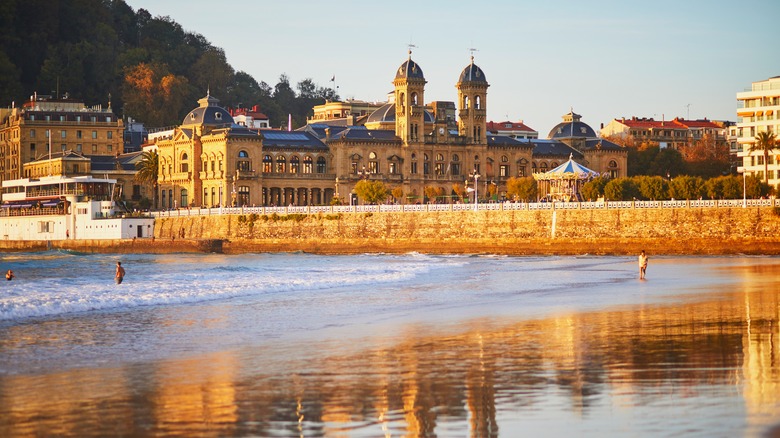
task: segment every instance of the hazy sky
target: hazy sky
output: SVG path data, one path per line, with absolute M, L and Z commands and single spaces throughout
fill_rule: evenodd
M 287 74 L 293 87 L 307 77 L 320 86 L 330 86 L 333 75 L 341 97 L 384 102 L 397 68 L 406 60 L 409 43 L 414 45 L 412 57 L 421 67 L 426 79 L 425 101 L 457 101 L 455 85 L 462 70 L 470 63 L 470 48 L 476 48 L 475 63 L 482 68 L 489 83 L 487 106 L 489 121 L 522 120 L 544 138 L 571 108 L 596 130 L 614 118 L 637 116 L 672 119 L 676 116 L 736 121 L 736 93 L 750 87 L 751 83 L 780 75 L 780 0 L 684 0 L 640 2 L 603 0 L 593 1 L 416 1 L 400 0 L 383 2 L 306 0 L 225 2 L 210 0 L 125 0 L 134 9 L 145 8 L 154 16 L 169 16 L 188 31 L 202 34 L 214 45 L 224 49 L 231 66 L 273 86 L 281 74 Z

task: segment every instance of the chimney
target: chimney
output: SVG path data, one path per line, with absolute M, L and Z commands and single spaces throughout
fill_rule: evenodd
M 331 136 L 331 128 L 327 127 L 329 128 L 325 128 L 325 140 L 328 141 L 330 140 Z

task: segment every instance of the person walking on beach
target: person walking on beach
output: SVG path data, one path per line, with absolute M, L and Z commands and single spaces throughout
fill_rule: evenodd
M 645 279 L 645 276 L 649 258 L 646 255 L 644 250 L 642 250 L 638 258 L 638 260 L 640 279 Z
M 121 284 L 125 275 L 125 271 L 123 267 L 121 266 L 121 262 L 117 262 L 116 267 L 115 280 L 116 284 Z
M 15 276 L 12 270 L 9 269 L 6 274 L 6 279 L 7 281 L 11 281 Z

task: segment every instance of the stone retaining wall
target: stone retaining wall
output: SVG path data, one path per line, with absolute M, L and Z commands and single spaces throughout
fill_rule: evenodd
M 780 254 L 780 214 L 772 207 L 740 208 L 619 209 L 534 211 L 526 210 L 498 211 L 346 213 L 326 214 L 181 216 L 156 219 L 154 239 L 29 242 L 0 241 L 0 248 L 14 251 L 60 249 L 89 252 L 139 253 L 218 252 L 232 253 L 302 251 L 318 253 L 410 252 L 445 253 L 488 253 L 518 255 L 541 254 L 633 254 L 643 249 L 655 254 Z

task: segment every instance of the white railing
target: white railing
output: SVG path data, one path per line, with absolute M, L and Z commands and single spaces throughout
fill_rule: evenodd
M 466 212 L 475 210 L 475 204 L 411 204 L 407 205 L 391 204 L 382 204 L 378 205 L 297 206 L 277 207 L 225 207 L 176 209 L 152 212 L 152 216 L 156 218 L 213 215 L 248 215 L 252 214 L 263 215 L 315 214 L 409 212 Z M 615 210 L 638 209 L 734 208 L 755 207 L 780 207 L 780 199 L 732 199 L 728 200 L 682 200 L 660 201 L 618 201 L 596 202 L 548 202 L 526 203 L 521 202 L 489 203 L 476 204 L 477 211 L 514 211 L 527 210 L 531 211 L 550 210 Z

